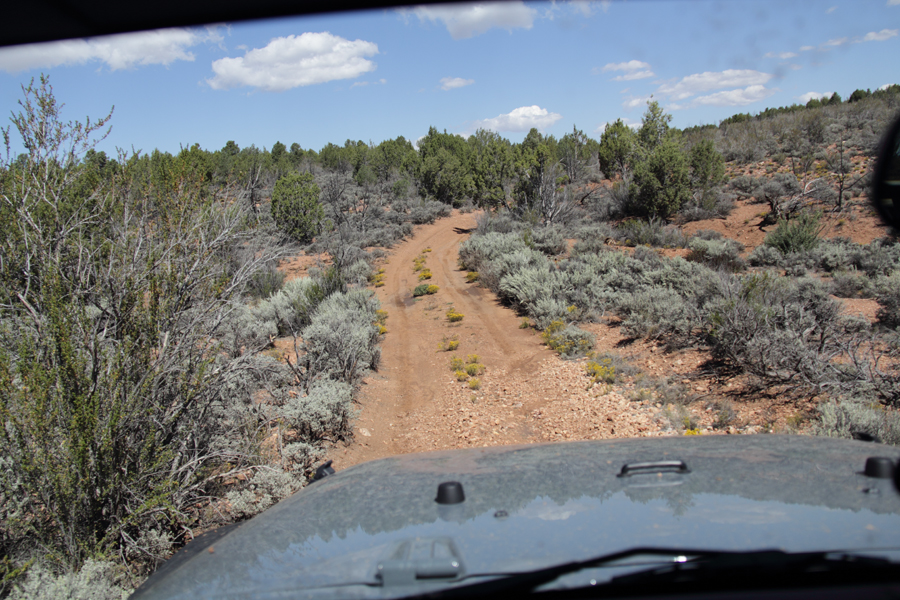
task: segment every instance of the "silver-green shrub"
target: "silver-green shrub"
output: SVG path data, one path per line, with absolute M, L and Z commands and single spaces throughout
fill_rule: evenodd
M 8 598 L 12 600 L 125 600 L 133 591 L 122 586 L 115 564 L 111 562 L 87 559 L 78 571 L 57 575 L 39 563 L 29 568 L 23 580 L 16 584 Z
M 674 347 L 690 343 L 692 334 L 704 326 L 704 320 L 698 307 L 670 289 L 655 287 L 626 296 L 618 310 L 623 319 L 622 328 L 628 336 L 655 339 L 666 338 Z
M 827 401 L 817 406 L 818 413 L 812 432 L 817 435 L 850 439 L 863 434 L 887 444 L 900 445 L 900 414 L 888 409 L 876 402 L 851 398 L 839 398 Z
M 334 293 L 323 301 L 315 312 L 310 324 L 302 329 L 303 349 L 305 353 L 300 359 L 305 372 L 303 377 L 309 382 L 322 378 L 356 384 L 367 370 L 376 368 L 380 359 L 380 350 L 377 345 L 380 332 L 375 324 L 378 301 L 370 290 L 352 290 L 346 293 Z
M 269 467 L 265 466 L 258 469 L 242 489 L 226 492 L 226 500 L 230 503 L 230 514 L 236 518 L 248 518 L 265 510 L 279 501 L 291 495 L 305 484 L 305 479 L 302 474 L 287 472 L 278 467 Z
M 748 262 L 753 266 L 780 266 L 785 256 L 777 248 L 763 244 L 757 247 L 748 255 Z
M 348 383 L 326 380 L 321 380 L 314 383 L 307 394 L 290 396 L 281 408 L 280 413 L 284 418 L 284 425 L 292 431 L 292 435 L 306 443 L 314 443 L 328 437 L 332 442 L 347 437 L 350 432 L 350 423 L 354 415 L 352 404 L 352 396 L 353 388 Z
M 297 335 L 302 328 L 310 323 L 313 315 L 318 305 L 325 297 L 325 290 L 317 278 L 308 277 L 291 280 L 284 284 L 283 288 L 267 300 L 261 301 L 252 312 L 259 323 L 274 323 L 280 335 Z
M 542 333 L 542 337 L 549 347 L 567 359 L 573 359 L 587 354 L 592 351 L 595 343 L 595 336 L 591 333 L 581 329 L 574 325 L 566 324 L 562 321 L 554 321 L 548 325 Z
M 240 355 L 249 348 L 257 348 L 266 346 L 279 332 L 279 330 L 274 312 L 269 310 L 270 301 L 262 301 L 260 305 L 266 307 L 266 310 L 255 310 L 242 304 L 236 305 L 227 319 L 223 322 L 219 338 L 230 355 L 236 357 Z
M 739 254 L 743 249 L 742 245 L 734 240 L 729 239 L 723 240 L 709 240 L 696 237 L 689 242 L 690 253 L 687 259 L 705 264 L 713 269 L 734 272 L 745 270 L 746 264 Z
M 870 297 L 873 287 L 871 281 L 864 273 L 856 272 L 841 271 L 833 274 L 831 292 L 834 296 L 845 298 Z
M 489 232 L 483 235 L 474 235 L 460 245 L 459 255 L 462 266 L 468 270 L 480 272 L 482 264 L 491 261 L 499 256 L 509 254 L 516 251 L 528 249 L 521 236 L 515 233 Z
M 889 327 L 895 328 L 900 326 L 900 274 L 896 274 L 890 277 L 883 278 L 878 282 L 876 299 L 879 305 L 876 315 L 879 321 Z
M 566 239 L 560 227 L 556 226 L 537 227 L 532 234 L 533 248 L 549 256 L 555 256 L 564 253 L 568 248 Z

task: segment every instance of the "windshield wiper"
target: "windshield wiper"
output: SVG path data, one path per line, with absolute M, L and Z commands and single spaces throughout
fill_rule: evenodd
M 634 548 L 583 561 L 576 561 L 528 572 L 512 574 L 478 574 L 479 577 L 497 577 L 493 579 L 427 594 L 431 598 L 445 598 L 488 595 L 498 592 L 518 594 L 541 592 L 540 588 L 564 576 L 589 569 L 612 567 L 633 567 L 652 563 L 651 568 L 613 577 L 600 583 L 593 579 L 588 586 L 564 589 L 569 592 L 584 589 L 613 588 L 615 593 L 673 593 L 673 587 L 690 583 L 690 591 L 771 587 L 788 576 L 794 585 L 826 585 L 853 582 L 877 583 L 900 582 L 900 570 L 894 561 L 842 551 L 824 551 L 801 553 L 791 553 L 775 550 L 744 552 L 714 551 L 693 549 Z M 554 594 L 565 590 L 553 587 Z M 634 560 L 644 556 L 648 557 L 646 561 Z

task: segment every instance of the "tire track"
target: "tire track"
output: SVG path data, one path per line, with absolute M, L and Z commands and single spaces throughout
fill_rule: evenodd
M 375 291 L 388 313 L 387 330 L 381 345 L 382 357 L 380 370 L 367 379 L 359 396 L 360 413 L 350 447 L 334 447 L 330 455 L 341 468 L 369 460 L 409 452 L 430 444 L 428 439 L 409 439 L 423 413 L 431 419 L 439 417 L 435 412 L 453 381 L 447 366 L 450 354 L 435 351 L 443 338 L 455 335 L 461 340 L 457 355 L 478 354 L 488 370 L 485 378 L 498 371 L 514 376 L 532 372 L 541 361 L 552 355 L 532 331 L 518 328 L 520 320 L 513 311 L 501 305 L 492 293 L 466 281 L 465 272 L 458 269 L 458 246 L 475 226 L 474 215 L 455 212 L 451 217 L 417 228 L 413 237 L 392 249 L 385 265 L 385 285 Z M 426 265 L 433 273 L 431 281 L 441 288 L 437 294 L 414 299 L 410 291 L 420 282 L 413 270 L 413 259 L 426 248 L 430 248 Z M 457 324 L 449 324 L 444 314 L 451 305 L 466 316 Z

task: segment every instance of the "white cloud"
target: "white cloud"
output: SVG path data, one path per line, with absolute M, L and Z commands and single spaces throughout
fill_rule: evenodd
M 778 58 L 784 60 L 797 57 L 798 55 L 792 52 L 784 52 L 778 53 L 770 52 L 764 55 L 765 58 Z
M 592 2 L 589 0 L 570 0 L 569 5 L 573 7 L 576 11 L 587 17 L 591 16 L 593 12 Z
M 633 97 L 626 98 L 622 105 L 625 109 L 629 110 L 645 105 L 650 98 L 650 96 L 631 96 Z
M 167 29 L 90 38 L 9 47 L 0 49 L 0 70 L 12 73 L 30 69 L 77 65 L 93 62 L 104 62 L 111 70 L 128 69 L 133 67 L 157 64 L 168 65 L 178 60 L 193 61 L 196 57 L 186 49 L 203 42 L 221 43 L 222 37 L 214 26 L 204 30 L 176 29 Z
M 651 77 L 655 75 L 650 68 L 649 64 L 645 62 L 634 60 L 621 63 L 609 63 L 602 68 L 599 72 L 624 71 L 623 75 L 616 76 L 613 81 L 629 81 L 643 79 Z
M 643 79 L 653 77 L 655 74 L 651 71 L 645 70 L 643 71 L 639 71 L 633 72 L 618 76 L 613 79 L 615 81 L 629 81 Z
M 449 90 L 463 87 L 474 84 L 476 82 L 472 79 L 465 79 L 457 77 L 453 78 L 449 77 L 445 77 L 440 80 L 441 85 L 441 89 L 445 90 Z
M 376 69 L 375 63 L 365 58 L 379 53 L 376 43 L 360 40 L 350 41 L 327 32 L 315 33 L 308 32 L 301 35 L 275 38 L 264 47 L 247 51 L 243 57 L 225 58 L 214 61 L 211 66 L 216 75 L 207 81 L 213 89 L 227 89 L 244 86 L 256 87 L 262 90 L 278 92 L 297 87 L 318 84 L 340 79 L 351 79 Z
M 599 5 L 600 10 L 604 13 L 607 13 L 610 5 L 610 0 L 601 0 L 597 2 L 590 0 L 570 0 L 566 3 L 576 11 L 587 17 L 593 16 L 595 8 Z
M 888 0 L 887 4 L 885 5 L 890 6 L 896 6 L 900 5 L 900 0 Z
M 826 10 L 826 14 L 830 14 L 837 10 L 838 7 L 836 6 L 831 6 Z
M 844 37 L 841 38 L 831 39 L 824 44 L 824 45 L 837 47 L 846 44 L 850 38 Z
M 772 75 L 753 70 L 736 70 L 730 69 L 720 72 L 706 72 L 687 76 L 675 83 L 664 84 L 659 87 L 658 93 L 666 96 L 672 101 L 677 101 L 685 99 L 700 93 L 723 88 L 745 88 L 761 86 L 771 79 Z
M 417 6 L 410 9 L 399 9 L 402 15 L 414 14 L 420 21 L 443 22 L 452 38 L 457 40 L 469 38 L 482 34 L 495 27 L 510 31 L 515 28 L 531 29 L 536 12 L 520 1 L 514 2 L 497 2 L 473 4 Z
M 824 93 L 812 92 L 808 92 L 796 98 L 800 103 L 804 104 L 808 103 L 811 99 L 821 99 L 827 97 L 831 97 L 834 92 Z
M 811 46 L 807 45 L 808 46 L 802 46 L 800 49 L 801 52 L 811 51 L 815 49 L 815 46 Z
M 691 103 L 692 106 L 742 106 L 762 100 L 774 94 L 775 90 L 769 89 L 762 85 L 752 85 L 742 89 L 738 89 L 722 91 L 716 93 L 695 98 Z
M 858 42 L 883 41 L 889 39 L 898 35 L 899 30 L 895 29 L 891 30 L 887 29 L 884 29 L 879 32 L 869 32 Z
M 370 85 L 383 85 L 387 83 L 387 80 L 382 78 L 377 81 L 367 81 L 355 82 L 351 85 L 351 89 L 358 87 L 364 87 Z
M 628 62 L 616 63 L 607 63 L 601 70 L 602 72 L 617 71 L 633 71 L 637 70 L 650 69 L 650 65 L 648 63 L 636 60 L 626 61 Z
M 550 112 L 546 109 L 534 105 L 518 108 L 507 114 L 502 114 L 490 119 L 476 121 L 473 125 L 475 129 L 481 128 L 499 132 L 526 132 L 533 128 L 543 130 L 551 126 L 563 117 L 559 114 Z

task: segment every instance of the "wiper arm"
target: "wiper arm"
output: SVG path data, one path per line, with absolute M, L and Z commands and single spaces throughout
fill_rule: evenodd
M 694 587 L 698 585 L 714 589 L 771 587 L 774 582 L 790 582 L 785 586 L 840 583 L 850 581 L 859 581 L 864 574 L 866 583 L 876 583 L 888 581 L 900 582 L 900 571 L 892 560 L 844 552 L 824 551 L 800 553 L 790 553 L 778 550 L 765 550 L 749 552 L 724 552 L 702 555 L 687 561 L 675 561 L 671 564 L 652 568 L 644 571 L 613 577 L 608 586 L 661 586 L 668 590 L 674 585 L 689 583 Z
M 660 557 L 646 561 L 657 565 L 649 569 L 614 577 L 602 585 L 617 587 L 642 587 L 652 594 L 652 588 L 663 585 L 671 593 L 671 584 L 704 582 L 732 588 L 746 577 L 757 583 L 771 584 L 770 574 L 827 574 L 845 577 L 850 574 L 858 578 L 863 571 L 871 581 L 900 581 L 900 575 L 896 563 L 885 559 L 861 556 L 839 551 L 831 551 L 794 554 L 776 550 L 746 552 L 714 551 L 700 549 L 641 547 L 601 556 L 583 561 L 576 561 L 524 573 L 500 574 L 479 573 L 478 577 L 498 577 L 490 580 L 427 594 L 431 598 L 494 594 L 498 592 L 518 594 L 535 592 L 542 586 L 569 574 L 592 568 L 616 566 L 636 566 L 640 564 L 632 561 L 617 563 L 641 556 Z M 664 561 L 669 564 L 659 566 Z
M 637 556 L 664 556 L 674 560 L 686 560 L 690 557 L 704 557 L 717 556 L 722 553 L 703 550 L 652 548 L 641 547 L 604 555 L 584 561 L 575 561 L 532 571 L 512 574 L 506 573 L 478 573 L 478 577 L 496 577 L 498 578 L 441 591 L 436 594 L 430 592 L 429 597 L 453 597 L 457 595 L 486 594 L 501 591 L 505 593 L 527 593 L 542 585 L 553 581 L 564 575 L 595 567 L 599 567 Z

